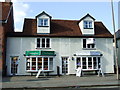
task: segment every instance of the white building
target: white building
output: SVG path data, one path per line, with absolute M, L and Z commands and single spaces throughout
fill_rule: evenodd
M 49 71 L 51 76 L 52 75 L 56 75 L 57 73 L 57 66 L 59 66 L 60 70 L 60 74 L 64 75 L 75 74 L 78 67 L 81 67 L 83 71 L 84 70 L 97 70 L 102 67 L 103 72 L 106 73 L 114 73 L 114 58 L 113 51 L 113 36 L 103 24 L 102 22 L 97 22 L 93 17 L 88 14 L 79 20 L 58 20 L 52 19 L 52 17 L 43 11 L 41 14 L 37 15 L 35 19 L 25 19 L 23 28 L 23 32 L 18 32 L 10 33 L 8 34 L 7 43 L 6 59 L 7 73 L 9 75 L 30 75 L 30 72 L 38 72 L 38 69 L 41 69 L 45 71 Z

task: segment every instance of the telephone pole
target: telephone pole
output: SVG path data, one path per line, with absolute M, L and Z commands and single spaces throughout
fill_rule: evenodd
M 111 4 L 112 12 L 112 20 L 114 33 L 114 37 L 115 49 L 114 50 L 115 56 L 116 68 L 117 80 L 119 80 L 119 69 L 118 62 L 117 49 L 117 44 L 115 31 L 115 25 L 114 12 L 113 4 L 113 0 L 111 0 Z

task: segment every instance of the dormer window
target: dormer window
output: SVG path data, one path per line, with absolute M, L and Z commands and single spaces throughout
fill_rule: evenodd
M 84 29 L 92 29 L 92 21 L 84 21 Z
M 48 19 L 41 19 L 43 18 L 39 19 L 38 26 L 48 26 Z

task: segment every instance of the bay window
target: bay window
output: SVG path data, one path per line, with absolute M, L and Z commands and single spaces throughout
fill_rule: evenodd
M 38 71 L 39 69 L 46 70 L 53 70 L 53 57 L 27 57 L 26 60 L 26 71 Z

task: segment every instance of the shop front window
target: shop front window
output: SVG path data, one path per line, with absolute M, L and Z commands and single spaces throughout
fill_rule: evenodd
M 81 67 L 83 69 L 87 69 L 85 70 L 89 69 L 87 70 L 93 69 L 97 69 L 101 68 L 101 58 L 99 57 L 94 57 L 90 56 L 88 57 L 76 57 L 76 68 Z
M 45 70 L 53 70 L 53 57 L 27 57 L 26 60 L 26 70 L 29 71 L 36 71 L 40 69 Z

